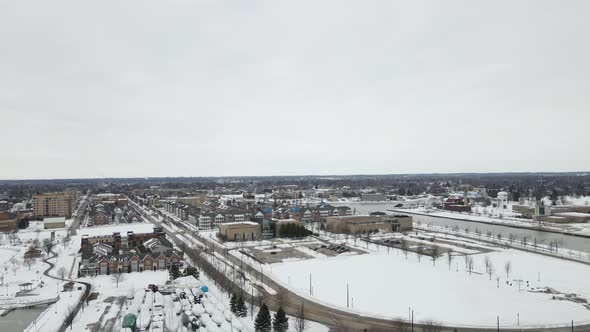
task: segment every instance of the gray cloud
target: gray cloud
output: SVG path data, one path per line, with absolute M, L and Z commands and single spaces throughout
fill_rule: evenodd
M 0 136 L 5 148 L 0 157 L 0 178 L 250 175 L 492 171 L 550 171 L 587 170 L 590 163 L 588 133 L 590 90 L 590 48 L 586 42 L 589 26 L 590 3 L 583 1 L 503 1 L 489 2 L 457 1 L 370 1 L 138 1 L 7 1 L 0 1 L 0 116 L 3 124 Z

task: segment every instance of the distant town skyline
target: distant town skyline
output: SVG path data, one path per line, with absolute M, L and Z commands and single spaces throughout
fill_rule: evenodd
M 222 3 L 206 1 L 103 1 L 89 4 L 70 0 L 57 2 L 5 2 L 0 13 L 0 118 L 3 124 L 0 139 L 4 147 L 0 157 L 0 179 L 27 179 L 224 176 L 387 174 L 487 172 L 550 172 L 585 171 L 590 168 L 588 125 L 590 118 L 590 47 L 586 44 L 590 3 L 582 1 L 533 1 L 476 3 L 468 1 L 369 2 L 323 1 Z

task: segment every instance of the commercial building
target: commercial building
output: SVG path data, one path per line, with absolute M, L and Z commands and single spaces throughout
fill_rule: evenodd
M 380 193 L 362 193 L 361 196 L 361 201 L 369 201 L 373 202 L 378 201 L 385 201 L 386 199 L 385 195 Z
M 33 197 L 33 217 L 63 217 L 70 218 L 74 209 L 78 195 L 77 192 L 59 192 L 57 193 L 47 193 L 35 195 Z
M 443 203 L 442 208 L 445 210 L 457 212 L 471 212 L 471 206 L 465 204 L 465 202 L 463 198 L 450 197 L 443 200 Z
M 535 206 L 519 205 L 513 205 L 513 211 L 520 213 L 522 217 L 536 220 L 537 221 L 560 223 L 584 223 L 590 221 L 590 206 L 566 205 L 559 205 L 546 206 L 539 201 Z
M 230 241 L 240 241 L 261 240 L 262 236 L 261 225 L 255 222 L 233 222 L 231 223 L 225 223 L 219 225 L 219 235 L 223 240 Z
M 51 218 L 44 218 L 43 221 L 44 229 L 46 229 L 65 228 L 65 218 L 63 217 L 55 217 Z
M 13 230 L 17 229 L 17 219 L 13 217 L 7 213 L 0 213 L 0 232 L 12 231 Z
M 402 215 L 391 216 L 387 215 L 385 216 L 350 216 L 328 217 L 326 220 L 326 229 L 331 232 L 345 234 L 356 234 L 381 231 L 384 232 L 400 232 L 412 230 L 412 219 L 410 216 Z

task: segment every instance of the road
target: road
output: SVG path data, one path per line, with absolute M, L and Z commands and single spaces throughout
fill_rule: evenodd
M 363 316 L 352 311 L 348 311 L 324 305 L 306 297 L 301 296 L 289 289 L 280 285 L 262 273 L 262 278 L 265 284 L 276 291 L 276 295 L 269 294 L 263 287 L 257 287 L 263 301 L 272 310 L 276 311 L 281 303 L 287 314 L 294 316 L 303 308 L 305 318 L 329 326 L 334 331 L 408 331 L 425 332 L 432 331 L 449 332 L 458 331 L 473 332 L 477 331 L 488 332 L 497 331 L 497 328 L 469 328 L 448 326 L 436 329 L 418 324 L 411 325 L 407 323 L 385 319 Z M 232 255 L 227 255 L 231 263 L 237 266 L 242 266 L 245 271 L 253 276 L 260 275 L 260 270 L 247 264 L 242 264 L 238 258 Z M 572 332 L 571 326 L 546 328 L 526 329 L 527 332 Z M 146 213 L 140 208 L 133 206 L 137 211 L 156 226 L 161 226 L 161 223 L 152 216 Z M 575 327 L 574 332 L 590 332 L 590 325 Z M 173 239 L 178 239 L 175 233 L 169 232 L 167 228 L 163 228 L 166 234 Z M 520 332 L 522 329 L 508 329 L 500 327 L 500 331 L 513 332 Z M 216 244 L 203 238 L 213 251 Z M 193 235 L 189 230 L 185 231 L 181 228 L 183 234 Z

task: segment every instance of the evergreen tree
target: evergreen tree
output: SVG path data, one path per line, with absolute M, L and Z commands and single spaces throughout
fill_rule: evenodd
M 170 270 L 170 273 L 171 279 L 175 280 L 181 276 L 180 273 L 179 269 L 177 265 L 173 265 Z
M 270 332 L 271 330 L 271 316 L 268 307 L 264 304 L 263 304 L 260 309 L 255 320 L 255 331 L 258 332 Z
M 237 308 L 237 314 L 241 317 L 246 317 L 248 312 L 248 309 L 246 305 L 242 296 L 240 295 L 237 300 L 237 305 L 236 310 Z
M 273 321 L 273 328 L 275 332 L 285 332 L 287 331 L 289 326 L 288 321 L 288 317 L 287 317 L 285 312 L 281 306 L 276 313 L 275 313 Z
M 238 298 L 235 293 L 231 295 L 230 302 L 230 309 L 232 313 L 237 314 L 238 314 Z

